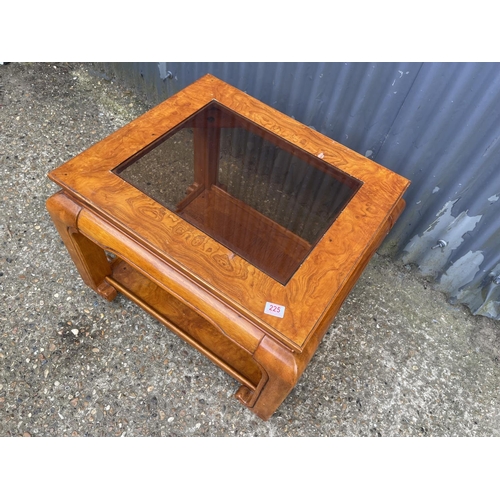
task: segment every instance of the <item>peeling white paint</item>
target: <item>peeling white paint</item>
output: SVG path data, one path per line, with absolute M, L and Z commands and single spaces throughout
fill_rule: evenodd
M 159 74 L 160 72 L 160 77 L 162 80 L 166 79 L 168 74 L 166 64 L 166 62 L 159 62 L 158 64 Z
M 500 199 L 498 195 L 495 195 L 491 196 L 491 197 L 487 199 L 490 203 L 493 203 L 499 200 Z
M 458 292 L 457 298 L 460 302 L 465 304 L 469 307 L 473 314 L 477 314 L 497 319 L 500 319 L 500 286 L 493 282 L 493 278 L 500 275 L 500 264 L 497 264 L 488 274 L 483 280 L 479 288 L 480 294 L 477 287 L 464 288 Z
M 432 194 L 436 193 L 441 189 L 437 186 L 433 189 Z
M 480 265 L 483 261 L 484 257 L 481 251 L 469 252 L 452 264 L 441 277 L 439 283 L 436 288 L 449 294 L 455 297 L 458 293 L 460 288 L 471 282 L 480 270 Z
M 397 71 L 400 73 L 400 77 L 401 79 L 403 75 L 403 71 L 399 70 Z
M 500 319 L 500 301 L 487 300 L 478 308 L 473 310 L 473 314 L 477 315 L 481 315 L 497 319 Z
M 500 263 L 486 275 L 479 269 L 485 258 L 482 251 L 470 251 L 454 262 L 450 262 L 451 253 L 463 243 L 465 234 L 473 230 L 481 219 L 483 215 L 469 216 L 466 210 L 454 217 L 451 212 L 457 200 L 451 200 L 445 204 L 437 214 L 435 219 L 421 235 L 415 235 L 404 249 L 403 263 L 416 263 L 422 275 L 437 278 L 436 289 L 445 293 L 451 298 L 468 306 L 473 314 L 478 314 L 493 318 L 500 319 L 500 285 L 494 284 L 493 277 L 500 275 Z M 438 240 L 443 240 L 448 244 L 443 247 L 437 246 Z M 478 274 L 481 284 L 477 284 Z
M 441 210 L 436 214 L 436 218 L 425 231 L 421 235 L 416 234 L 409 242 L 404 249 L 405 254 L 403 260 L 405 264 L 414 263 L 418 265 L 421 273 L 426 276 L 431 276 L 436 277 L 446 265 L 452 252 L 462 244 L 464 234 L 473 230 L 481 219 L 482 215 L 471 217 L 465 212 L 460 213 L 457 217 L 453 217 L 451 213 L 453 207 L 457 200 L 453 200 L 447 202 Z M 436 244 L 438 240 L 444 240 L 448 244 L 443 248 L 438 248 L 432 249 Z
M 365 157 L 370 157 L 373 153 L 373 151 L 369 149 L 369 151 L 368 149 L 365 153 Z

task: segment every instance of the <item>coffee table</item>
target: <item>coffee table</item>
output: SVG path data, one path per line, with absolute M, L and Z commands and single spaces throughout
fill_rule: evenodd
M 119 292 L 129 298 L 241 383 L 235 397 L 262 419 L 269 419 L 299 380 L 341 305 L 372 256 L 404 208 L 403 195 L 410 181 L 268 106 L 211 75 L 207 75 L 51 172 L 48 177 L 62 188 L 47 201 L 47 208 L 85 284 L 111 302 Z

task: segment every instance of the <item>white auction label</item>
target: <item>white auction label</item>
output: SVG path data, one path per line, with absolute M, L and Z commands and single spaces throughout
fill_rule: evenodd
M 266 302 L 266 307 L 265 305 L 264 313 L 277 317 L 282 318 L 284 317 L 285 310 L 285 306 L 268 302 Z

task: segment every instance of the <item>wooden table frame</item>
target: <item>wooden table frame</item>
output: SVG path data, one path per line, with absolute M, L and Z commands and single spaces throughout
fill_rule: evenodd
M 263 420 L 269 419 L 296 384 L 344 300 L 374 253 L 404 208 L 403 196 L 409 181 L 210 75 L 202 78 L 50 173 L 48 177 L 63 189 L 47 200 L 47 208 L 84 282 L 106 300 L 113 300 L 120 291 L 201 352 L 242 384 L 235 396 Z M 117 170 L 152 147 L 162 138 L 210 103 L 217 103 L 232 111 L 236 118 L 232 126 L 255 124 L 256 130 L 264 129 L 278 137 L 280 147 L 286 144 L 292 154 L 301 155 L 316 167 L 342 171 L 360 186 L 348 204 L 285 284 L 274 279 L 176 213 L 149 197 L 117 175 Z M 189 191 L 196 194 L 217 182 L 213 166 L 217 162 L 219 141 L 216 128 L 195 128 L 195 183 Z M 282 319 L 265 313 L 266 302 L 286 307 Z M 105 252 L 113 253 L 117 258 L 110 260 Z

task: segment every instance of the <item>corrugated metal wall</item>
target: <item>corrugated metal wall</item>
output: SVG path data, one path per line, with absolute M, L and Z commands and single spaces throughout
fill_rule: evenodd
M 437 288 L 448 294 L 450 300 L 467 304 L 474 313 L 500 319 L 500 64 L 495 63 L 162 63 L 106 63 L 103 70 L 145 95 L 152 105 L 160 102 L 205 74 L 210 73 L 362 154 L 409 178 L 413 182 L 406 196 L 407 208 L 379 251 L 418 266 L 420 272 L 435 279 Z

